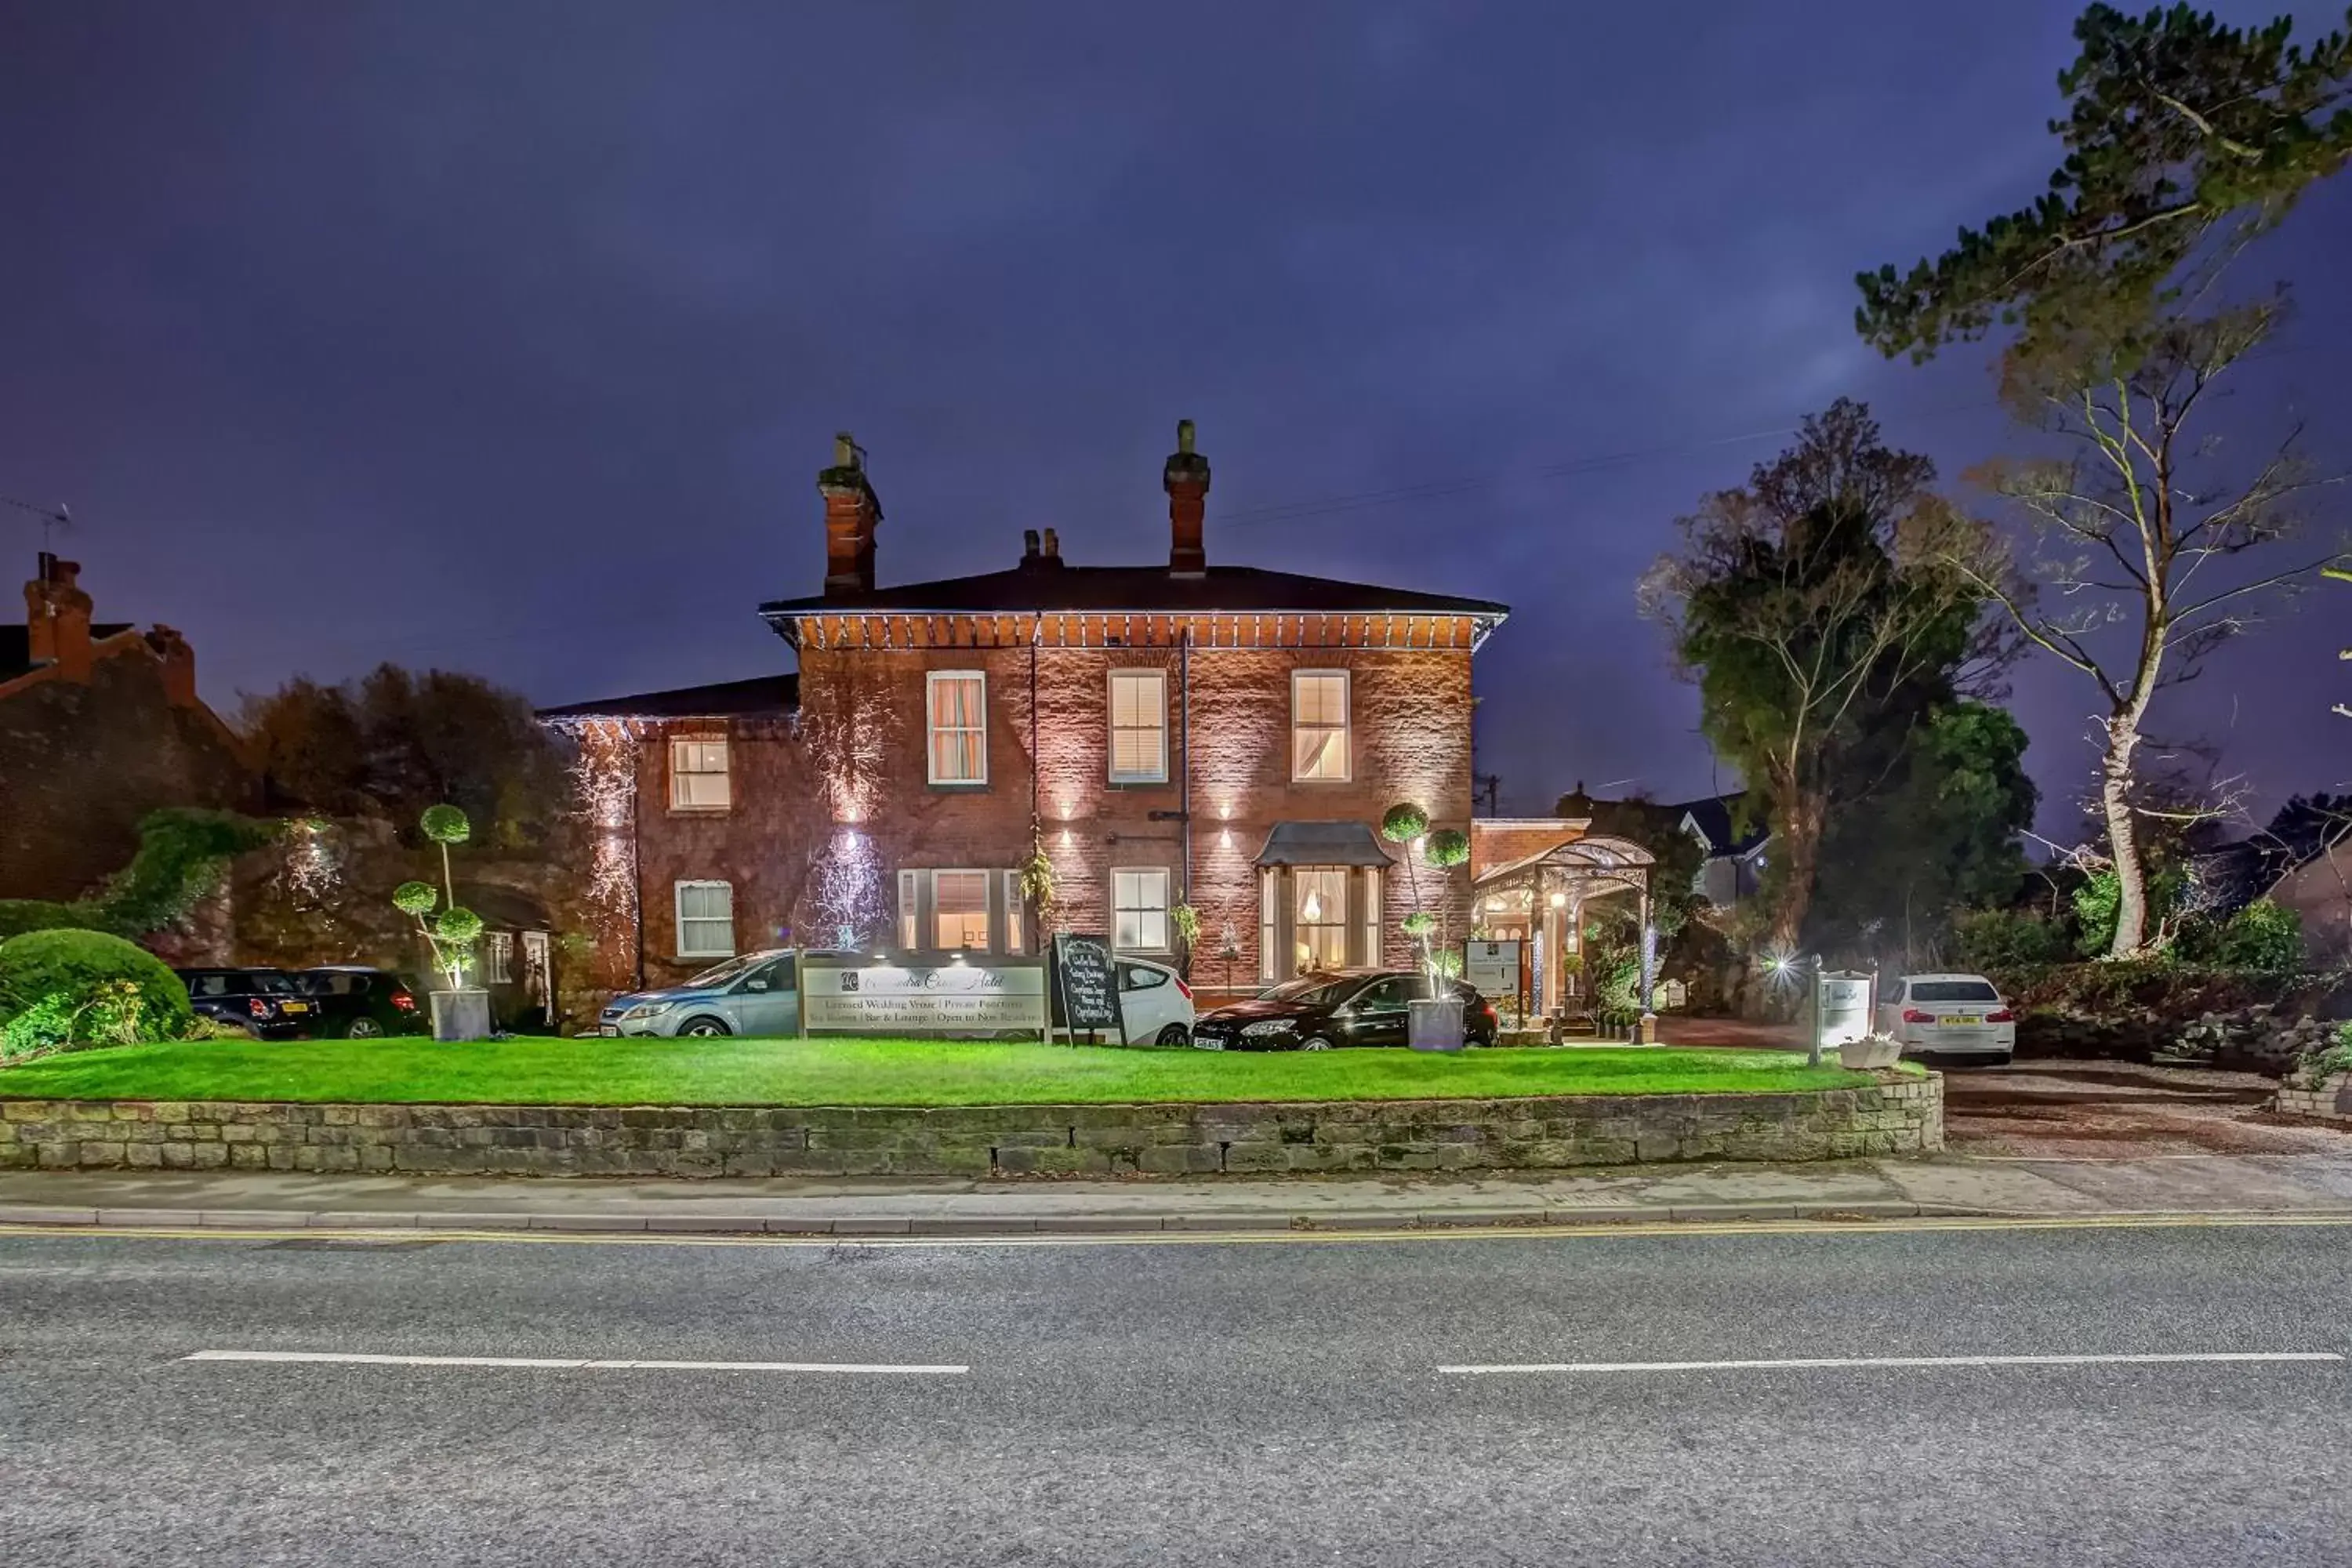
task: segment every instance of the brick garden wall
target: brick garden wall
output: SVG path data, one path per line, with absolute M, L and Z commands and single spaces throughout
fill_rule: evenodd
M 1323 1103 L 910 1109 L 499 1107 L 0 1100 L 0 1168 L 230 1169 L 478 1174 L 651 1176 L 1109 1174 L 1542 1169 L 1690 1160 L 1798 1161 L 1916 1153 L 1943 1147 L 1942 1081 L 1935 1075 L 1813 1093 Z

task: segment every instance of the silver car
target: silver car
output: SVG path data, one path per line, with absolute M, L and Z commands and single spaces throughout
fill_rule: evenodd
M 679 984 L 615 996 L 600 1014 L 599 1034 L 610 1037 L 786 1037 L 799 1033 L 798 950 L 778 949 L 745 954 L 727 961 Z

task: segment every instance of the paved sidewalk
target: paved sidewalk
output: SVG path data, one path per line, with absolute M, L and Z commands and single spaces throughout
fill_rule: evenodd
M 1978 1215 L 2038 1216 L 2113 1214 L 2352 1214 L 2352 1153 L 2068 1160 L 1948 1157 L 1796 1165 L 1714 1164 L 1449 1178 L 1415 1176 L 1166 1182 L 986 1182 L 952 1179 L 628 1181 L 586 1179 L 511 1180 L 247 1173 L 18 1172 L 0 1173 L 0 1224 L 152 1226 L 540 1229 L 858 1235 L 1393 1228 L 1514 1225 Z

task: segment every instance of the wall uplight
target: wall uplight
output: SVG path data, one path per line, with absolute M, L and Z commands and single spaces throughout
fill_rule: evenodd
M 1550 895 L 1549 901 L 1550 907 L 1556 909 L 1564 908 L 1568 902 L 1567 896 L 1560 892 L 1555 892 Z

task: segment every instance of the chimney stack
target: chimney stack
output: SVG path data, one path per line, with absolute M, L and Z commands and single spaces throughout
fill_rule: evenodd
M 1062 563 L 1059 554 L 1057 531 L 1049 528 L 1043 531 L 1041 563 L 1050 568 L 1058 568 Z
M 193 650 L 179 630 L 159 623 L 149 632 L 147 640 L 159 657 L 162 687 L 168 705 L 187 710 L 198 705 Z
M 834 464 L 819 472 L 817 485 L 824 502 L 827 562 L 824 593 L 827 597 L 846 597 L 871 593 L 875 586 L 875 532 L 883 512 L 864 468 L 865 454 L 848 432 L 837 433 Z
M 93 605 L 90 596 L 78 586 L 79 563 L 61 560 L 46 550 L 38 554 L 38 575 L 24 586 L 27 613 L 28 656 L 35 664 L 55 664 L 60 679 L 79 683 L 89 682 L 94 666 L 91 629 Z
M 1194 450 L 1195 430 L 1192 419 L 1179 420 L 1177 430 L 1177 451 L 1167 459 L 1162 484 L 1170 498 L 1171 537 L 1170 572 L 1176 576 L 1204 576 L 1206 568 L 1203 537 L 1203 515 L 1212 476 L 1208 461 Z
M 1022 563 L 1024 567 L 1034 568 L 1040 560 L 1040 540 L 1038 531 L 1033 529 L 1023 531 L 1024 549 Z

